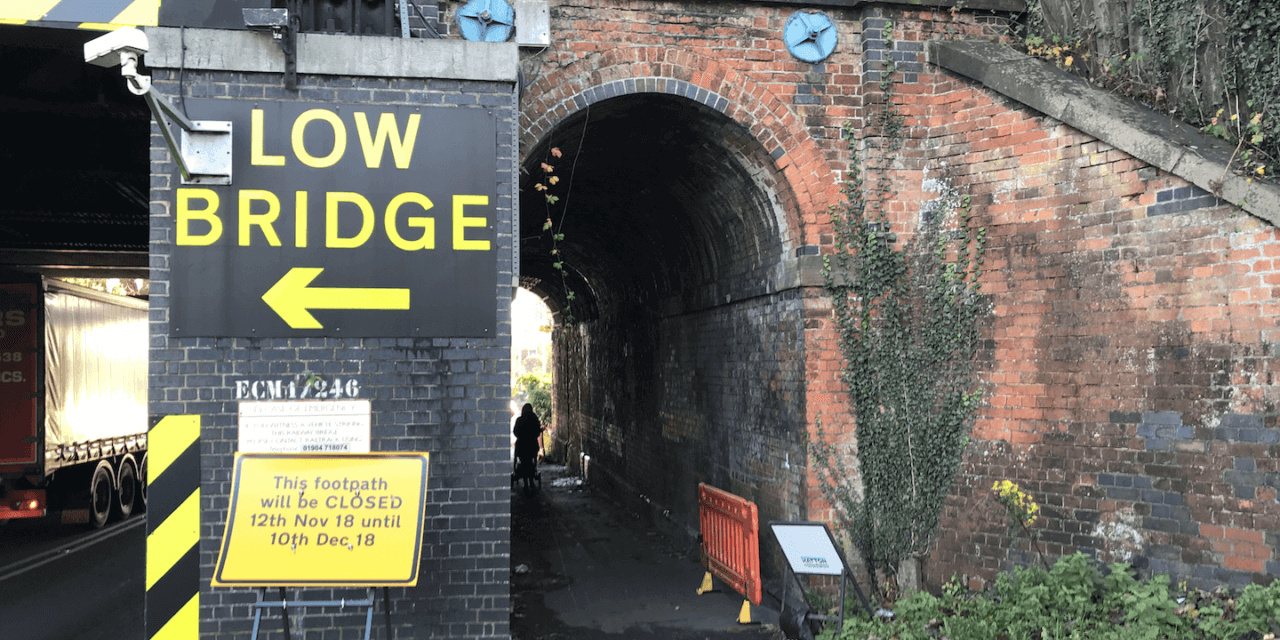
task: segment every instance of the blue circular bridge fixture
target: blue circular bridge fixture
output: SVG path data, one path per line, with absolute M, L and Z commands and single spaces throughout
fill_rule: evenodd
M 784 28 L 784 41 L 789 51 L 798 59 L 812 63 L 820 62 L 833 52 L 838 42 L 836 27 L 825 13 L 817 12 L 810 12 L 797 11 L 791 15 Z
M 472 0 L 458 11 L 457 19 L 462 36 L 469 41 L 494 42 L 506 42 L 514 30 L 514 9 L 504 0 Z

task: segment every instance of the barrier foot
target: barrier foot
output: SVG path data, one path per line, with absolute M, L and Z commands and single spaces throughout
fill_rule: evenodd
M 711 572 L 706 572 L 703 579 L 700 587 L 696 591 L 697 595 L 703 595 L 703 594 L 716 591 L 713 586 L 713 581 Z
M 760 624 L 760 620 L 753 620 L 752 615 L 752 608 L 750 600 L 744 600 L 738 618 L 738 623 L 743 625 Z

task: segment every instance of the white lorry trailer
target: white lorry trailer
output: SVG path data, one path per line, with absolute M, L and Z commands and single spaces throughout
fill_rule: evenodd
M 62 522 L 102 526 L 112 517 L 125 518 L 146 505 L 148 306 L 145 301 L 102 293 L 49 278 L 0 277 L 0 521 L 60 513 Z

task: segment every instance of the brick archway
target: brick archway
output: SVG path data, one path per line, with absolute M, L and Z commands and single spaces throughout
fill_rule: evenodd
M 607 51 L 597 56 L 581 59 L 533 80 L 521 100 L 520 141 L 522 158 L 563 120 L 597 102 L 626 95 L 651 93 L 680 96 L 711 108 L 744 128 L 770 157 L 789 191 L 779 194 L 786 218 L 786 241 L 796 247 L 821 244 L 820 222 L 825 223 L 827 206 L 839 192 L 827 157 L 792 109 L 764 86 L 721 62 L 686 51 L 659 47 L 637 47 Z
M 531 78 L 520 101 L 521 193 L 521 274 L 542 297 L 556 301 L 566 294 L 540 240 L 544 206 L 533 184 L 542 174 L 541 161 L 555 166 L 575 194 L 567 200 L 579 222 L 570 226 L 565 262 L 591 289 L 588 321 L 556 335 L 556 363 L 557 423 L 564 425 L 566 454 L 575 465 L 574 452 L 592 456 L 593 477 L 608 493 L 657 496 L 678 521 L 696 522 L 697 505 L 686 488 L 705 481 L 763 504 L 768 518 L 804 517 L 813 498 L 802 464 L 812 416 L 807 406 L 816 375 L 830 386 L 824 345 L 811 273 L 816 246 L 830 245 L 828 206 L 839 194 L 832 157 L 794 104 L 725 61 L 665 47 L 637 47 L 596 53 Z M 564 151 L 560 161 L 548 159 L 552 146 Z M 669 148 L 681 151 L 679 160 L 662 157 Z M 730 352 L 749 354 L 741 357 L 719 357 Z

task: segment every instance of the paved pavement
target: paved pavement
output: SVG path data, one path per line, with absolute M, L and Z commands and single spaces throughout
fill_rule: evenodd
M 744 597 L 732 591 L 695 594 L 706 570 L 699 564 L 697 546 L 678 546 L 638 515 L 631 514 L 567 476 L 563 467 L 542 465 L 543 489 L 528 494 L 520 488 L 512 492 L 512 613 L 511 622 L 512 640 L 776 640 L 781 637 L 775 624 L 740 625 L 737 621 Z

